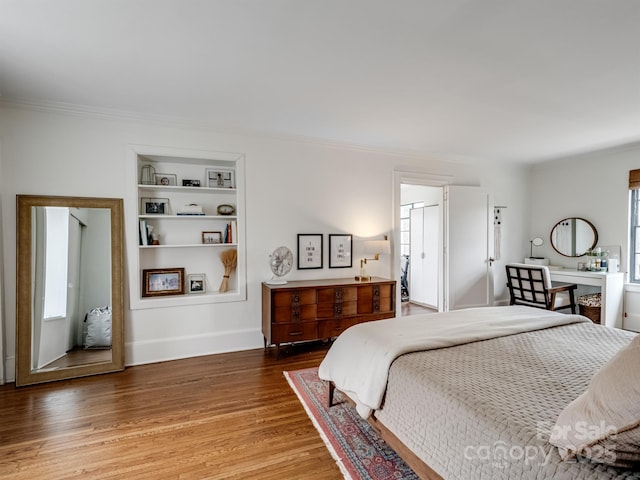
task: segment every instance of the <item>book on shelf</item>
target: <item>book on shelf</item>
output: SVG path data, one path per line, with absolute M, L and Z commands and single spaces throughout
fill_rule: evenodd
M 146 246 L 149 244 L 148 235 L 147 225 L 146 220 L 142 219 L 139 222 L 139 245 Z
M 175 215 L 182 216 L 205 216 L 206 214 L 204 212 L 200 213 L 180 212 L 180 211 Z
M 234 220 L 227 224 L 226 224 L 223 236 L 223 243 L 234 243 L 234 241 L 237 241 L 237 221 Z

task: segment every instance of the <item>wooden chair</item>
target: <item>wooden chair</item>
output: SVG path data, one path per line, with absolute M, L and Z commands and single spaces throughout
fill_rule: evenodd
M 554 311 L 567 308 L 571 308 L 571 313 L 576 313 L 576 305 L 574 292 L 578 284 L 560 284 L 554 287 L 551 281 L 548 267 L 544 266 L 523 264 L 506 264 L 507 284 L 510 294 L 510 305 L 525 305 Z

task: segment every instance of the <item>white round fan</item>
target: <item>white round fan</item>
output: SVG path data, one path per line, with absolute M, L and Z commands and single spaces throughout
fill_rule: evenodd
M 284 246 L 277 247 L 270 256 L 269 254 L 269 263 L 274 276 L 268 281 L 265 283 L 275 285 L 284 284 L 288 283 L 282 277 L 290 271 L 293 265 L 293 255 L 290 249 Z

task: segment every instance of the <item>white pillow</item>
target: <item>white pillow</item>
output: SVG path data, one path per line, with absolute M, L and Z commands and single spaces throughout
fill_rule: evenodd
M 640 334 L 625 347 L 616 353 L 592 378 L 586 391 L 573 401 L 560 413 L 550 437 L 550 443 L 558 448 L 561 457 L 566 460 L 579 456 L 588 458 L 594 462 L 627 467 L 640 467 Z

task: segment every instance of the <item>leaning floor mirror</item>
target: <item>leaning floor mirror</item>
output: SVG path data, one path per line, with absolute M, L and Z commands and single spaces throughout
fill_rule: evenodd
M 124 370 L 124 303 L 123 203 L 122 199 L 50 196 L 18 195 L 17 200 L 17 227 L 16 346 L 17 350 L 16 383 L 19 386 Z

